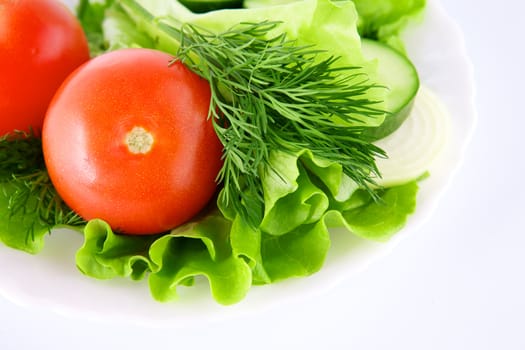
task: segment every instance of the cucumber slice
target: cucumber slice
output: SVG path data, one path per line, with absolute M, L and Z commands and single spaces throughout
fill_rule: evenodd
M 180 3 L 190 10 L 195 13 L 203 13 L 216 10 L 225 9 L 237 8 L 241 8 L 244 0 L 179 0 Z
M 378 80 L 380 84 L 383 84 L 389 89 L 385 98 L 386 110 L 390 114 L 386 116 L 384 123 L 379 126 L 367 129 L 364 133 L 373 140 L 381 139 L 395 131 L 405 120 L 410 113 L 414 99 L 420 86 L 419 77 L 416 69 L 409 59 L 397 51 L 383 43 L 368 39 L 362 39 L 362 49 L 364 57 L 369 60 L 377 59 L 378 69 Z
M 386 187 L 398 185 L 417 179 L 431 171 L 432 167 L 443 152 L 448 142 L 450 133 L 450 119 L 447 109 L 431 90 L 422 86 L 417 95 L 410 115 L 396 132 L 374 143 L 387 153 L 388 159 L 377 159 L 376 164 L 383 178 L 375 180 L 380 185 Z

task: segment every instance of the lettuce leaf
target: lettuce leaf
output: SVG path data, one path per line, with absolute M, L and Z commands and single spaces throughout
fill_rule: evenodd
M 148 255 L 147 248 L 159 237 L 151 236 L 128 236 L 115 234 L 107 223 L 98 219 L 89 221 L 84 230 L 84 245 L 77 251 L 76 258 L 77 267 L 85 274 L 100 279 L 109 279 L 117 277 L 129 277 L 134 280 L 140 280 L 145 276 L 146 272 L 152 270 L 152 265 Z
M 76 15 L 86 35 L 92 56 L 95 56 L 107 50 L 104 39 L 105 35 L 102 26 L 106 14 L 106 10 L 112 6 L 115 0 L 107 0 L 100 2 L 95 2 L 88 0 L 80 0 L 76 8 Z
M 375 202 L 366 191 L 359 189 L 343 172 L 339 164 L 327 162 L 321 159 L 316 159 L 306 150 L 294 156 L 282 153 L 272 156 L 280 176 L 264 176 L 264 188 L 266 209 L 264 219 L 258 230 L 251 229 L 237 217 L 234 222 L 231 235 L 232 246 L 236 254 L 247 257 L 252 265 L 255 283 L 268 283 L 289 277 L 306 276 L 318 271 L 322 266 L 330 246 L 329 226 L 346 227 L 349 232 L 370 240 L 385 241 L 404 226 L 409 216 L 415 209 L 418 186 L 417 181 L 410 182 L 401 186 L 389 188 L 379 193 L 380 200 Z
M 153 47 L 154 44 L 152 40 L 141 32 L 136 30 L 134 23 L 129 19 L 115 0 L 101 0 L 97 1 L 85 0 L 80 0 L 76 10 L 76 15 L 82 26 L 88 40 L 90 51 L 92 56 L 96 56 L 106 52 L 128 47 Z
M 85 240 L 83 246 L 77 251 L 76 260 L 77 266 L 84 274 L 99 279 L 109 279 L 119 277 L 125 277 L 137 280 L 147 277 L 151 293 L 156 300 L 164 302 L 178 299 L 177 285 L 191 285 L 194 277 L 202 275 L 208 278 L 212 295 L 219 304 L 230 304 L 242 300 L 251 286 L 251 270 L 244 258 L 233 255 L 229 240 L 231 222 L 214 210 L 198 220 L 179 227 L 166 234 L 158 236 L 127 236 L 114 233 L 107 223 L 99 219 L 90 221 L 85 229 Z
M 388 241 L 391 237 L 405 226 L 408 219 L 409 215 L 413 214 L 416 208 L 416 199 L 419 187 L 417 180 L 401 185 L 388 188 L 381 192 L 379 201 L 375 201 L 370 198 L 367 193 L 360 191 L 356 194 L 356 197 L 365 197 L 365 204 L 343 211 L 330 211 L 327 215 L 327 220 L 334 226 L 344 226 L 354 234 L 367 239 L 383 242 Z
M 267 284 L 293 277 L 303 277 L 308 276 L 320 270 L 323 265 L 330 246 L 330 238 L 329 231 L 322 219 L 310 224 L 304 224 L 282 235 L 275 235 L 265 232 L 260 229 L 256 230 L 245 224 L 238 217 L 232 229 L 231 236 L 232 246 L 236 255 L 244 257 L 248 260 L 252 268 L 254 284 Z
M 358 27 L 361 36 L 384 42 L 401 52 L 404 53 L 405 49 L 402 41 L 399 36 L 401 32 L 407 25 L 411 21 L 418 20 L 426 6 L 426 0 L 353 0 L 359 13 L 360 19 Z
M 177 27 L 185 23 L 189 23 L 217 33 L 225 31 L 240 23 L 247 22 L 278 21 L 282 23 L 272 32 L 267 33 L 268 38 L 284 32 L 289 40 L 296 40 L 298 45 L 314 45 L 321 50 L 325 50 L 334 56 L 341 57 L 341 64 L 359 66 L 367 64 L 361 53 L 359 34 L 357 30 L 358 15 L 352 2 L 348 1 L 333 2 L 329 0 L 308 0 L 271 7 L 240 9 L 227 9 L 198 14 L 193 13 L 186 8 L 176 0 L 123 0 L 119 2 L 123 9 L 139 30 L 154 38 L 156 48 L 175 53 L 178 47 L 177 41 L 173 38 L 166 38 L 155 24 L 156 20 L 163 21 Z M 153 16 L 153 23 L 146 17 L 145 12 Z M 133 45 L 133 40 L 131 36 L 128 44 Z
M 399 35 L 409 22 L 419 18 L 426 6 L 426 0 L 351 0 L 355 5 L 359 18 L 358 24 L 357 28 L 361 37 L 382 41 L 397 49 L 403 53 L 404 47 Z M 296 2 L 301 0 L 244 0 L 244 6 L 250 8 L 255 8 L 268 7 Z M 333 0 L 339 3 L 348 1 L 350 0 Z
M 360 17 L 359 30 L 362 36 L 379 40 L 384 39 L 390 36 L 397 35 L 401 29 L 405 27 L 407 21 L 419 15 L 426 5 L 426 0 L 351 0 L 354 2 Z
M 158 270 L 150 275 L 149 282 L 153 297 L 160 301 L 169 301 L 177 298 L 176 286 L 186 283 L 194 277 L 200 275 L 204 276 L 208 279 L 212 295 L 217 302 L 227 305 L 238 302 L 244 298 L 252 284 L 252 278 L 251 269 L 244 258 L 234 255 L 229 240 L 231 223 L 216 212 L 199 221 L 181 227 L 164 236 L 153 244 L 150 249 L 151 258 Z

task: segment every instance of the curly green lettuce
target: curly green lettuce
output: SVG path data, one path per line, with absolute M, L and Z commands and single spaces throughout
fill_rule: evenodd
M 426 6 L 426 0 L 351 0 L 355 6 L 359 17 L 357 28 L 361 37 L 382 41 L 399 50 L 404 52 L 404 46 L 399 36 L 402 30 L 412 21 L 419 20 L 423 13 Z M 268 7 L 296 2 L 301 2 L 304 0 L 245 0 L 243 5 L 249 8 L 255 8 Z M 332 0 L 337 3 L 342 3 L 350 1 L 350 0 Z

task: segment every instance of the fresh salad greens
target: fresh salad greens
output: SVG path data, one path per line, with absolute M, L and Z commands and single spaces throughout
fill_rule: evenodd
M 384 42 L 402 51 L 403 49 L 403 44 L 399 37 L 400 33 L 410 21 L 417 20 L 423 12 L 426 4 L 426 0 L 353 0 L 358 16 L 357 29 L 361 37 Z M 298 0 L 244 0 L 244 6 L 250 8 L 256 8 L 291 3 Z
M 416 206 L 418 179 L 409 178 L 402 184 L 384 189 L 373 180 L 381 176 L 373 158 L 389 156 L 363 135 L 366 128 L 379 127 L 389 115 L 384 110 L 387 93 L 375 62 L 366 59 L 361 49 L 361 39 L 365 37 L 401 47 L 397 36 L 407 21 L 418 15 L 424 8 L 424 1 L 379 0 L 375 1 L 325 0 L 286 1 L 276 0 L 246 0 L 243 8 L 194 13 L 176 0 L 81 0 L 76 12 L 89 39 L 93 56 L 126 47 L 148 47 L 170 52 L 211 82 L 214 119 L 225 117 L 227 127 L 217 124 L 217 131 L 225 147 L 225 170 L 221 175 L 221 187 L 215 203 L 190 222 L 161 235 L 140 237 L 120 235 L 99 218 L 85 223 L 66 208 L 58 197 L 48 196 L 43 188 L 48 185 L 42 165 L 10 164 L 6 160 L 19 158 L 12 147 L 2 147 L 11 140 L 0 139 L 0 239 L 9 246 L 36 254 L 42 248 L 46 233 L 58 226 L 67 226 L 84 233 L 84 245 L 77 251 L 76 264 L 82 273 L 98 279 L 123 278 L 148 279 L 152 296 L 161 302 L 177 299 L 177 287 L 192 285 L 196 276 L 205 276 L 209 282 L 212 295 L 219 304 L 230 304 L 242 301 L 252 285 L 269 284 L 287 278 L 311 275 L 321 269 L 331 244 L 330 227 L 346 227 L 350 234 L 377 241 L 386 241 L 403 227 Z M 41 191 L 28 191 L 24 209 L 13 210 L 13 193 L 19 190 L 21 178 L 36 171 L 43 177 Z M 43 205 L 46 210 L 34 211 Z M 38 142 L 29 137 L 26 142 Z

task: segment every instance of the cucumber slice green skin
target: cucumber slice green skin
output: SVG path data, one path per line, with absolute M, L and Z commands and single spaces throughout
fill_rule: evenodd
M 243 4 L 243 0 L 179 0 L 179 2 L 191 11 L 195 13 L 203 13 L 216 10 L 224 9 L 241 8 Z
M 386 86 L 388 90 L 385 100 L 387 115 L 383 124 L 377 127 L 369 128 L 364 131 L 364 134 L 372 140 L 377 140 L 385 137 L 396 131 L 409 115 L 413 105 L 413 102 L 420 86 L 419 76 L 415 67 L 407 57 L 383 43 L 368 39 L 362 39 L 362 46 L 363 54 L 366 59 L 377 59 L 378 67 L 378 81 Z

